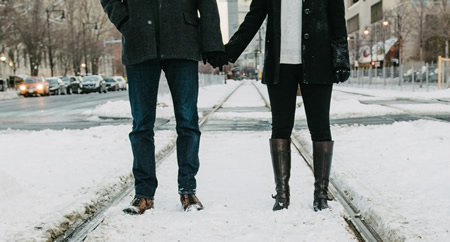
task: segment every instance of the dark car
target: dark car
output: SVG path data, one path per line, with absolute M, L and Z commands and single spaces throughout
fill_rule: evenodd
M 31 77 L 27 77 L 19 87 L 20 91 L 20 95 L 22 95 L 25 97 L 38 94 L 41 95 L 50 95 L 50 87 L 48 82 L 44 77 L 40 77 L 35 76 Z
M 51 78 L 47 78 L 50 88 L 50 94 L 56 95 L 67 94 L 67 91 L 65 83 L 59 78 L 57 77 L 49 77 Z
M 7 87 L 7 81 L 5 79 L 1 79 L 0 77 L 0 91 L 6 91 Z
M 101 76 L 97 75 L 89 75 L 91 76 L 87 76 L 83 77 L 82 86 L 82 93 L 86 93 L 95 92 L 102 93 L 102 92 L 106 93 L 107 92 L 106 83 L 104 79 Z
M 106 86 L 108 91 L 116 91 L 120 90 L 120 86 L 118 81 L 116 79 L 109 77 L 108 78 L 104 78 L 106 82 Z
M 81 87 L 82 83 L 82 78 L 78 76 L 65 76 L 60 78 L 63 80 L 67 87 L 67 94 L 76 93 L 76 94 L 80 94 L 82 89 Z

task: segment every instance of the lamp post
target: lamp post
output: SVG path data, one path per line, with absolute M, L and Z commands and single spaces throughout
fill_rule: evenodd
M 372 65 L 373 57 L 373 49 L 372 36 L 368 28 L 366 27 L 363 33 L 365 34 L 363 35 L 369 36 L 370 34 L 370 57 L 371 55 L 370 60 L 370 65 Z
M 370 56 L 369 79 L 369 83 L 371 82 L 372 76 L 372 71 L 373 55 L 373 45 L 372 47 L 373 43 L 371 42 L 373 42 L 372 38 L 373 34 L 372 35 L 367 27 L 366 27 L 364 31 L 363 30 L 364 35 L 368 36 L 369 35 L 370 35 L 370 39 L 369 37 L 370 43 L 369 47 L 370 49 Z
M 383 71 L 384 85 L 386 86 L 386 54 L 387 54 L 386 49 L 386 34 L 385 27 L 388 27 L 389 25 L 389 21 L 385 20 L 384 20 L 382 24 L 383 24 L 383 29 L 382 27 L 383 33 Z
M 0 55 L 0 59 L 1 63 L 5 63 L 6 62 L 6 58 L 3 54 L 1 57 Z M 0 78 L 2 74 L 3 75 L 2 71 L 0 74 L 1 74 L 0 76 Z
M 85 64 L 84 62 L 85 75 L 88 75 L 88 63 L 87 56 L 86 43 L 86 39 L 85 26 L 88 25 L 94 25 L 94 29 L 97 30 L 98 28 L 97 24 L 96 22 L 90 23 L 86 23 L 82 22 L 83 41 L 84 56 Z M 83 63 L 82 66 L 83 68 Z
M 63 19 L 65 18 L 65 14 L 64 10 L 56 9 L 52 9 L 48 8 L 46 9 L 47 19 L 47 23 L 48 41 L 49 61 L 51 74 L 52 77 L 54 72 L 53 73 L 54 66 L 52 52 L 51 36 L 50 25 L 50 13 L 53 12 L 61 12 L 61 19 Z

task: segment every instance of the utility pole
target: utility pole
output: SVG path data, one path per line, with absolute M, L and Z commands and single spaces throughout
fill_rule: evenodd
M 83 39 L 84 58 L 85 62 L 84 65 L 85 71 L 85 75 L 88 75 L 89 70 L 88 69 L 87 51 L 86 42 L 86 33 L 85 26 L 88 25 L 94 25 L 94 29 L 97 30 L 98 28 L 98 27 L 96 22 L 92 23 L 84 23 L 83 21 L 82 25 Z

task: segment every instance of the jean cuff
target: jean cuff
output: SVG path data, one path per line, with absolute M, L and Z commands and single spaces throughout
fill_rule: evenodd
M 143 198 L 147 199 L 154 200 L 154 197 L 153 196 L 149 196 L 140 194 L 136 194 L 134 198 Z
M 178 193 L 181 195 L 188 194 L 196 194 L 196 189 L 190 190 L 179 189 Z

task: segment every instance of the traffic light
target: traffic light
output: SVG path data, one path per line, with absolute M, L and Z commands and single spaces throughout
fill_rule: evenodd
M 376 61 L 372 61 L 371 64 L 373 66 L 375 66 L 376 63 L 374 62 Z

